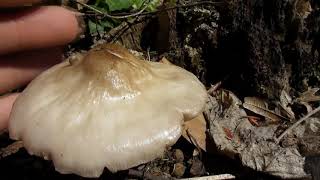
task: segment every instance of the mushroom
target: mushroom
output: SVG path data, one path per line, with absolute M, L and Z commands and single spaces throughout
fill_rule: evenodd
M 162 155 L 167 147 L 174 144 L 180 136 L 184 120 L 190 119 L 202 112 L 207 96 L 205 88 L 193 74 L 177 66 L 156 62 L 145 61 L 138 59 L 121 46 L 113 44 L 107 44 L 98 46 L 84 54 L 80 54 L 49 69 L 32 81 L 18 98 L 14 104 L 9 123 L 9 132 L 12 139 L 21 140 L 29 153 L 52 160 L 57 171 L 64 173 L 72 173 L 87 177 L 97 177 L 101 175 L 105 167 L 112 172 L 123 170 L 148 162 Z

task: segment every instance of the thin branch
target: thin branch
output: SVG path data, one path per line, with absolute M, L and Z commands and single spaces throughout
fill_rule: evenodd
M 186 8 L 195 6 L 206 5 L 211 5 L 215 6 L 219 5 L 223 5 L 226 3 L 224 2 L 220 2 L 204 1 L 200 1 L 202 2 L 198 2 L 182 5 L 178 5 L 174 6 L 161 9 L 156 10 L 151 12 L 145 12 L 140 14 L 140 15 L 144 15 L 155 14 L 159 12 L 166 11 L 168 11 L 181 8 Z
M 94 11 L 95 12 L 99 13 L 101 15 L 105 15 L 105 13 L 93 7 L 82 2 L 80 2 L 76 0 L 70 0 L 81 5 L 82 6 L 83 6 L 89 9 Z
M 320 105 L 319 107 L 315 109 L 309 113 L 305 116 L 303 117 L 292 125 L 292 126 L 287 129 L 277 138 L 275 138 L 275 142 L 278 144 L 283 137 L 290 131 L 295 128 L 304 121 L 313 115 L 320 111 Z
M 123 35 L 133 24 L 137 24 L 143 22 L 145 18 L 141 17 L 136 17 L 128 21 L 124 21 L 118 26 L 110 30 L 104 37 L 106 38 L 107 42 L 113 42 L 117 41 L 117 39 Z
M 76 0 L 71 0 L 89 9 L 94 11 L 103 16 L 103 18 L 108 17 L 108 18 L 117 19 L 126 19 L 132 17 L 138 16 L 139 15 L 145 11 L 148 6 L 149 5 L 145 5 L 142 9 L 137 12 L 131 14 L 118 16 L 114 15 L 111 15 L 107 13 L 103 12 L 98 9 L 86 4 L 82 2 L 80 2 Z

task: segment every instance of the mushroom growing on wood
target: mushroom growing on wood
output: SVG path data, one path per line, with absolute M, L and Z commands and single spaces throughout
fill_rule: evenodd
M 52 160 L 57 171 L 64 173 L 74 173 L 86 177 L 98 177 L 103 171 L 104 167 L 113 172 L 126 169 L 152 160 L 162 155 L 166 147 L 174 144 L 180 136 L 184 120 L 190 119 L 202 112 L 207 96 L 205 88 L 193 74 L 177 66 L 155 62 L 145 61 L 138 59 L 121 46 L 110 44 L 99 46 L 79 56 L 70 59 L 49 69 L 33 80 L 15 102 L 9 121 L 9 130 L 11 138 L 23 141 L 25 147 L 30 154 L 34 154 Z

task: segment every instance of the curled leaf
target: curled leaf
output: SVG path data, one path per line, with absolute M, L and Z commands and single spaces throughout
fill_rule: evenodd
M 295 117 L 295 115 L 290 106 L 292 103 L 292 99 L 291 97 L 286 91 L 282 90 L 280 97 L 280 104 L 281 108 L 285 111 L 286 114 L 290 119 L 294 119 Z
M 257 114 L 272 120 L 273 122 L 277 122 L 281 120 L 282 119 L 288 119 L 280 115 L 273 112 L 266 107 L 266 103 L 260 99 L 259 99 L 255 97 L 246 97 L 244 100 L 243 106 L 244 108 L 253 112 Z
M 316 95 L 316 94 L 319 90 L 320 88 L 313 88 L 309 89 L 301 94 L 299 98 L 297 98 L 298 101 L 305 102 L 315 102 L 320 101 L 320 96 Z
M 182 135 L 186 140 L 195 145 L 199 146 L 202 150 L 206 151 L 206 122 L 204 118 L 203 114 L 201 114 L 199 115 L 193 119 L 185 122 L 183 130 Z M 191 136 L 193 137 L 190 137 Z

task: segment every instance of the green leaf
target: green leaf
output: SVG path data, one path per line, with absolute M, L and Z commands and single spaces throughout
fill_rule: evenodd
M 110 11 L 114 11 L 119 10 L 128 9 L 134 4 L 133 0 L 105 0 L 108 6 Z
M 141 9 L 144 1 L 142 0 L 132 0 L 133 2 L 133 6 L 132 4 L 133 9 L 137 10 Z
M 108 29 L 110 29 L 114 28 L 114 27 L 113 23 L 107 20 L 103 21 L 101 21 L 100 24 L 104 27 Z
M 101 25 L 97 23 L 90 20 L 89 19 L 88 23 L 90 34 L 100 33 L 104 32 L 104 27 Z
M 150 0 L 150 1 L 147 5 L 146 11 L 151 12 L 155 11 L 160 4 L 161 4 L 160 1 L 161 0 Z
M 142 4 L 144 4 L 144 1 L 147 6 L 146 11 L 153 12 L 151 11 L 155 11 L 160 4 L 160 0 L 154 0 L 146 1 L 146 2 L 143 0 L 133 0 L 134 3 L 133 3 L 132 7 L 136 10 L 142 9 L 143 7 L 141 6 L 146 6 Z

